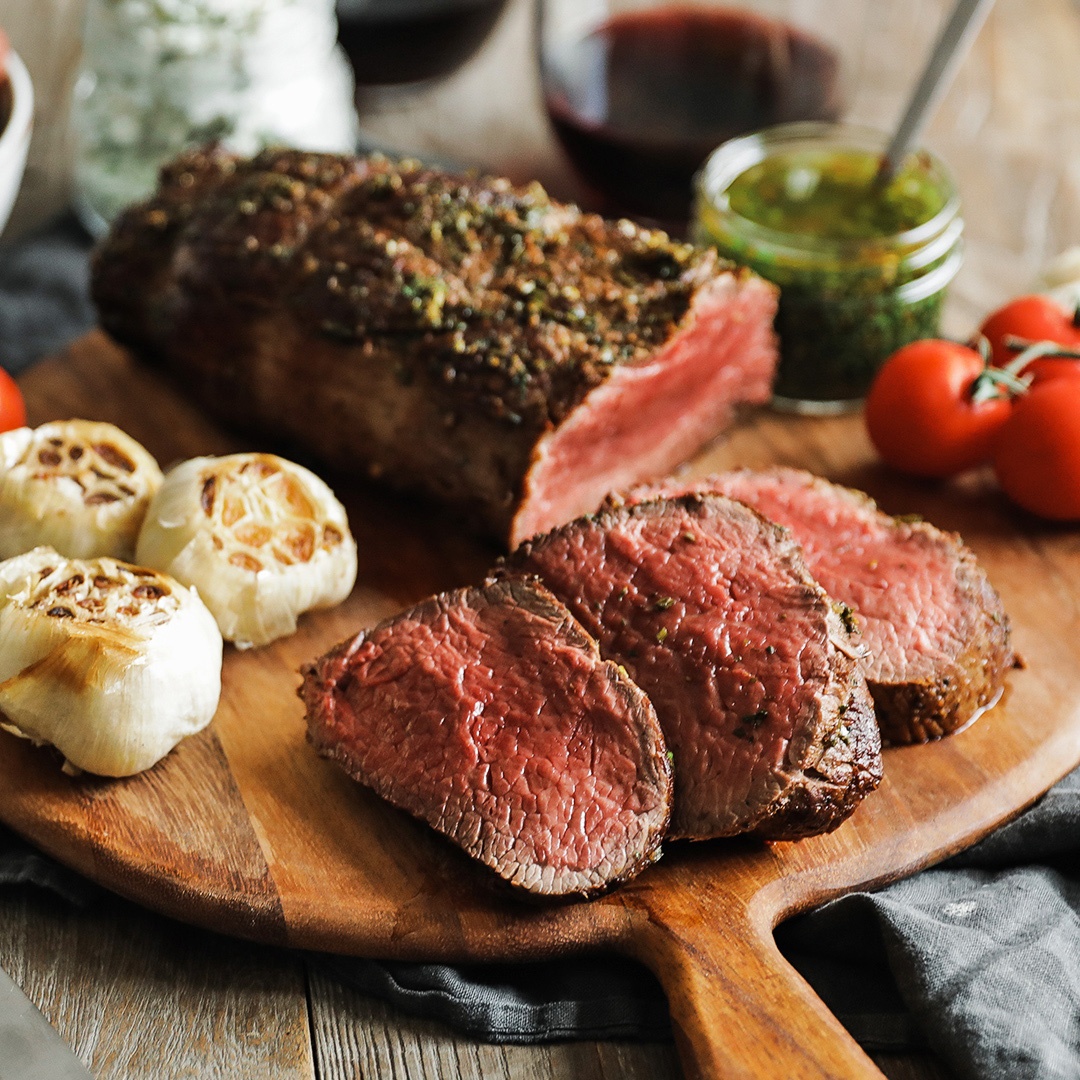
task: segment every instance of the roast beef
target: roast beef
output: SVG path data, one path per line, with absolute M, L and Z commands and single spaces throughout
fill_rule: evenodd
M 319 752 L 340 762 L 351 776 L 453 840 L 515 887 L 546 896 L 589 895 L 632 877 L 657 858 L 670 811 L 671 775 L 661 732 L 649 701 L 618 666 L 601 660 L 596 644 L 547 590 L 530 581 L 510 581 L 438 595 L 346 641 L 306 668 L 300 693 L 306 704 L 309 738 Z
M 538 184 L 516 187 L 506 180 L 455 176 L 410 163 L 271 150 L 245 161 L 218 150 L 200 150 L 164 168 L 157 194 L 121 217 L 93 259 L 92 290 L 102 326 L 120 342 L 176 371 L 202 404 L 228 422 L 289 439 L 333 466 L 355 469 L 456 505 L 483 528 L 512 543 L 594 508 L 607 491 L 670 472 L 729 423 L 736 403 L 766 400 L 776 362 L 773 286 L 703 250 L 622 221 L 611 222 L 552 201 Z
M 751 832 L 770 839 L 791 839 L 835 828 L 881 779 L 880 745 L 871 702 L 857 659 L 861 648 L 843 613 L 807 572 L 797 546 L 788 533 L 740 503 L 718 496 L 690 496 L 601 511 L 526 542 L 504 562 L 500 572 L 537 574 L 599 641 L 602 655 L 622 664 L 653 702 L 674 760 L 675 792 L 670 834 L 699 838 Z
M 959 729 L 1002 694 L 1006 672 L 1013 666 L 1009 621 L 998 596 L 974 556 L 957 535 L 944 532 L 927 523 L 885 515 L 867 495 L 795 469 L 778 468 L 765 471 L 740 470 L 698 480 L 674 481 L 638 489 L 615 503 L 700 491 L 720 493 L 744 501 L 790 530 L 802 547 L 809 571 L 833 597 L 854 608 L 869 651 L 865 670 L 884 741 L 895 744 L 927 741 Z

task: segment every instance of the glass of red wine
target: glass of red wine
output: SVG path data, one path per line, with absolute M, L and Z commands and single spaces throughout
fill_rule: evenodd
M 412 146 L 399 146 L 385 135 L 387 127 L 394 128 L 394 119 L 422 106 L 436 88 L 474 57 L 496 26 L 508 0 L 334 0 L 338 24 L 338 40 L 351 65 L 356 83 L 356 105 L 361 126 L 361 150 L 385 150 L 393 154 L 412 152 Z M 380 136 L 371 133 L 370 124 L 384 133 Z
M 537 0 L 537 45 L 543 97 L 548 117 L 565 153 L 588 190 L 591 207 L 611 215 L 625 215 L 683 232 L 690 214 L 694 174 L 712 150 L 726 139 L 771 125 L 800 120 L 838 120 L 844 112 L 851 67 L 863 21 L 859 0 L 759 0 L 712 2 L 705 0 Z
M 336 0 L 340 42 L 352 65 L 358 86 L 381 86 L 423 83 L 452 74 L 476 53 L 493 28 L 507 0 Z

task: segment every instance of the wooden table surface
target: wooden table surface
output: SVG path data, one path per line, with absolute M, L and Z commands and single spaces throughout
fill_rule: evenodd
M 29 887 L 0 891 L 0 961 L 100 1080 L 168 1080 L 173 1077 L 286 1078 L 422 1077 L 519 1078 L 677 1077 L 680 1068 L 668 1044 L 566 1043 L 541 1047 L 490 1046 L 457 1035 L 435 1023 L 417 1021 L 344 987 L 298 955 L 219 937 L 159 917 L 107 894 L 83 909 Z M 1080 239 L 1080 8 L 1075 0 L 1000 0 L 935 119 L 927 140 L 954 167 L 964 199 L 968 234 L 967 258 L 946 311 L 948 332 L 964 337 L 988 309 L 1028 287 L 1045 261 Z M 528 49 L 529 0 L 514 0 L 481 57 L 446 83 L 420 95 L 365 98 L 365 126 L 374 137 L 407 148 L 438 153 L 523 177 L 539 176 L 561 194 L 574 191 L 542 120 Z M 76 31 L 77 0 L 50 0 L 69 20 L 42 20 L 39 9 L 20 0 L 0 0 L 0 20 L 46 86 L 31 174 L 13 228 L 27 228 L 64 198 L 70 144 L 60 129 Z M 867 15 L 854 118 L 887 128 L 893 121 L 949 0 L 866 0 Z M 875 1056 L 887 1077 L 929 1080 L 950 1075 L 931 1055 Z

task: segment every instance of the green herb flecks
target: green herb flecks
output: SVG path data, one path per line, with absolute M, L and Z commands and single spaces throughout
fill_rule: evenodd
M 926 167 L 916 154 L 884 187 L 875 183 L 880 161 L 879 155 L 862 150 L 805 149 L 771 155 L 738 176 L 727 190 L 732 211 L 753 222 L 783 232 L 839 240 L 864 240 L 894 236 L 930 220 L 945 204 L 938 185 L 929 180 Z

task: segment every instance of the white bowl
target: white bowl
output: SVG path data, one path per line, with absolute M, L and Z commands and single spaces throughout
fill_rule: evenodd
M 34 97 L 32 83 L 28 72 L 20 57 L 13 50 L 9 50 L 7 62 L 13 97 L 12 110 L 7 123 L 0 135 L 0 233 L 6 225 L 22 180 L 33 126 Z

